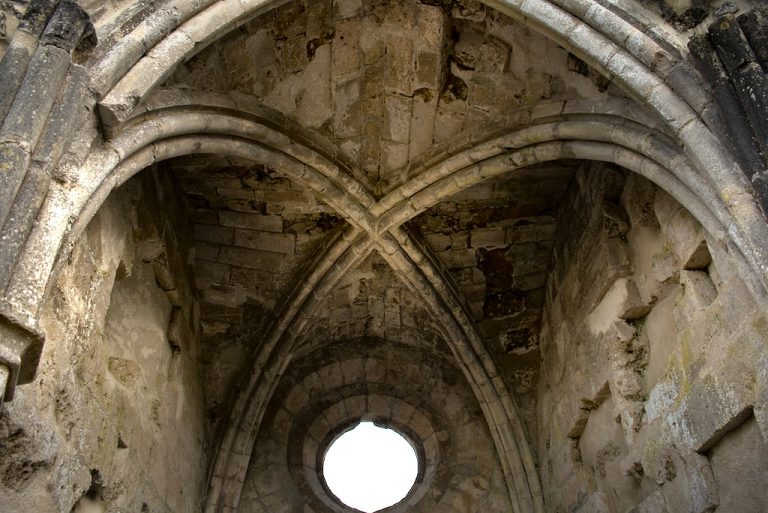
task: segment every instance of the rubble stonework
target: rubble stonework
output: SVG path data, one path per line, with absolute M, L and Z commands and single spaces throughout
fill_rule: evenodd
M 418 478 L 406 498 L 387 511 L 558 513 L 753 513 L 768 509 L 765 481 L 768 457 L 768 229 L 765 214 L 766 9 L 760 0 L 215 0 L 132 2 L 53 0 L 0 0 L 0 397 L 0 510 L 58 512 L 353 512 L 327 489 L 321 465 L 325 451 L 337 436 L 363 419 L 396 429 L 411 442 L 419 462 Z

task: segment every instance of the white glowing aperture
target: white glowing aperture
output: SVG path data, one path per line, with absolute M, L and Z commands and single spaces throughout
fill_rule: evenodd
M 395 431 L 378 427 L 370 422 L 361 422 L 357 427 L 343 434 L 328 447 L 323 464 L 323 472 L 326 483 L 334 495 L 349 507 L 368 513 L 372 513 L 398 503 L 407 495 L 414 483 L 418 472 L 418 464 L 416 454 L 411 444 Z

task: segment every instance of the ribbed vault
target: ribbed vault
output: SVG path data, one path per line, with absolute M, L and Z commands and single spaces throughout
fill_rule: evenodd
M 302 2 L 255 0 L 182 1 L 124 6 L 95 21 L 100 44 L 90 62 L 93 115 L 83 129 L 86 134 L 59 168 L 5 292 L 13 306 L 34 320 L 57 272 L 110 194 L 142 171 L 168 174 L 183 198 L 195 248 L 193 261 L 203 338 L 211 458 L 205 511 L 348 511 L 329 497 L 318 475 L 318 456 L 335 433 L 366 417 L 400 428 L 416 442 L 423 464 L 419 484 L 398 511 L 451 510 L 461 492 L 472 498 L 467 511 L 545 512 L 533 437 L 535 421 L 522 402 L 538 369 L 538 334 L 559 207 L 577 172 L 596 161 L 645 178 L 673 197 L 703 226 L 711 243 L 725 246 L 759 304 L 768 298 L 768 230 L 735 160 L 706 123 L 709 94 L 685 65 L 685 48 L 646 10 L 632 16 L 611 2 L 573 0 Z M 471 449 L 461 444 L 468 432 L 474 437 Z M 83 6 L 98 11 L 99 1 Z
M 403 224 L 433 205 L 473 185 L 515 169 L 564 158 L 614 162 L 646 176 L 688 203 L 689 207 L 714 234 L 722 233 L 719 217 L 701 204 L 689 187 L 659 163 L 666 161 L 686 162 L 656 129 L 645 127 L 640 119 L 633 119 L 628 102 L 621 117 L 620 103 L 612 104 L 608 113 L 594 112 L 599 107 L 582 102 L 553 104 L 555 112 L 569 112 L 568 118 L 558 118 L 549 107 L 538 107 L 525 114 L 528 124 L 509 127 L 509 133 L 445 158 L 442 162 L 416 173 L 403 185 L 376 203 L 344 168 L 344 161 L 334 162 L 323 156 L 321 143 L 313 149 L 298 142 L 311 136 L 289 138 L 253 114 L 221 109 L 226 106 L 224 99 L 208 102 L 219 109 L 178 101 L 178 93 L 165 97 L 180 105 L 162 104 L 163 94 L 157 97 L 148 113 L 130 122 L 124 132 L 110 142 L 123 157 L 114 171 L 102 167 L 103 182 L 89 196 L 96 206 L 112 187 L 156 161 L 193 153 L 228 155 L 261 163 L 318 194 L 349 223 L 343 233 L 337 231 L 315 254 L 278 310 L 256 350 L 253 367 L 246 373 L 248 385 L 242 389 L 222 439 L 209 497 L 210 508 L 238 505 L 245 469 L 262 418 L 300 334 L 336 284 L 347 273 L 358 266 L 376 250 L 410 289 L 414 290 L 438 322 L 446 340 L 482 406 L 504 468 L 510 495 L 519 508 L 536 507 L 535 478 L 521 479 L 515 476 L 536 475 L 519 413 L 461 297 L 442 264 L 412 230 L 406 230 Z M 93 154 L 93 162 L 103 162 L 103 155 Z M 200 133 L 194 134 L 195 120 L 200 120 Z M 580 108 L 587 112 L 578 117 Z

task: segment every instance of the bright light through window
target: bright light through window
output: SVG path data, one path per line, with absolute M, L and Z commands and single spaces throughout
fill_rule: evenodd
M 371 513 L 396 504 L 408 494 L 417 476 L 418 466 L 416 455 L 412 447 L 403 437 L 393 430 L 380 428 L 369 422 L 362 422 L 355 428 L 343 434 L 331 444 L 325 455 L 323 466 L 323 473 L 327 484 L 331 491 L 346 505 L 367 513 Z

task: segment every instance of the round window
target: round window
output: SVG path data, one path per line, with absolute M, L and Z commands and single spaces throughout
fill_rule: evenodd
M 411 444 L 402 436 L 394 430 L 378 427 L 370 422 L 362 422 L 357 427 L 342 434 L 330 445 L 325 454 L 323 464 L 323 475 L 329 489 L 341 502 L 350 507 L 367 513 L 371 513 L 391 506 L 401 501 L 408 494 L 416 479 L 418 472 L 417 456 Z

